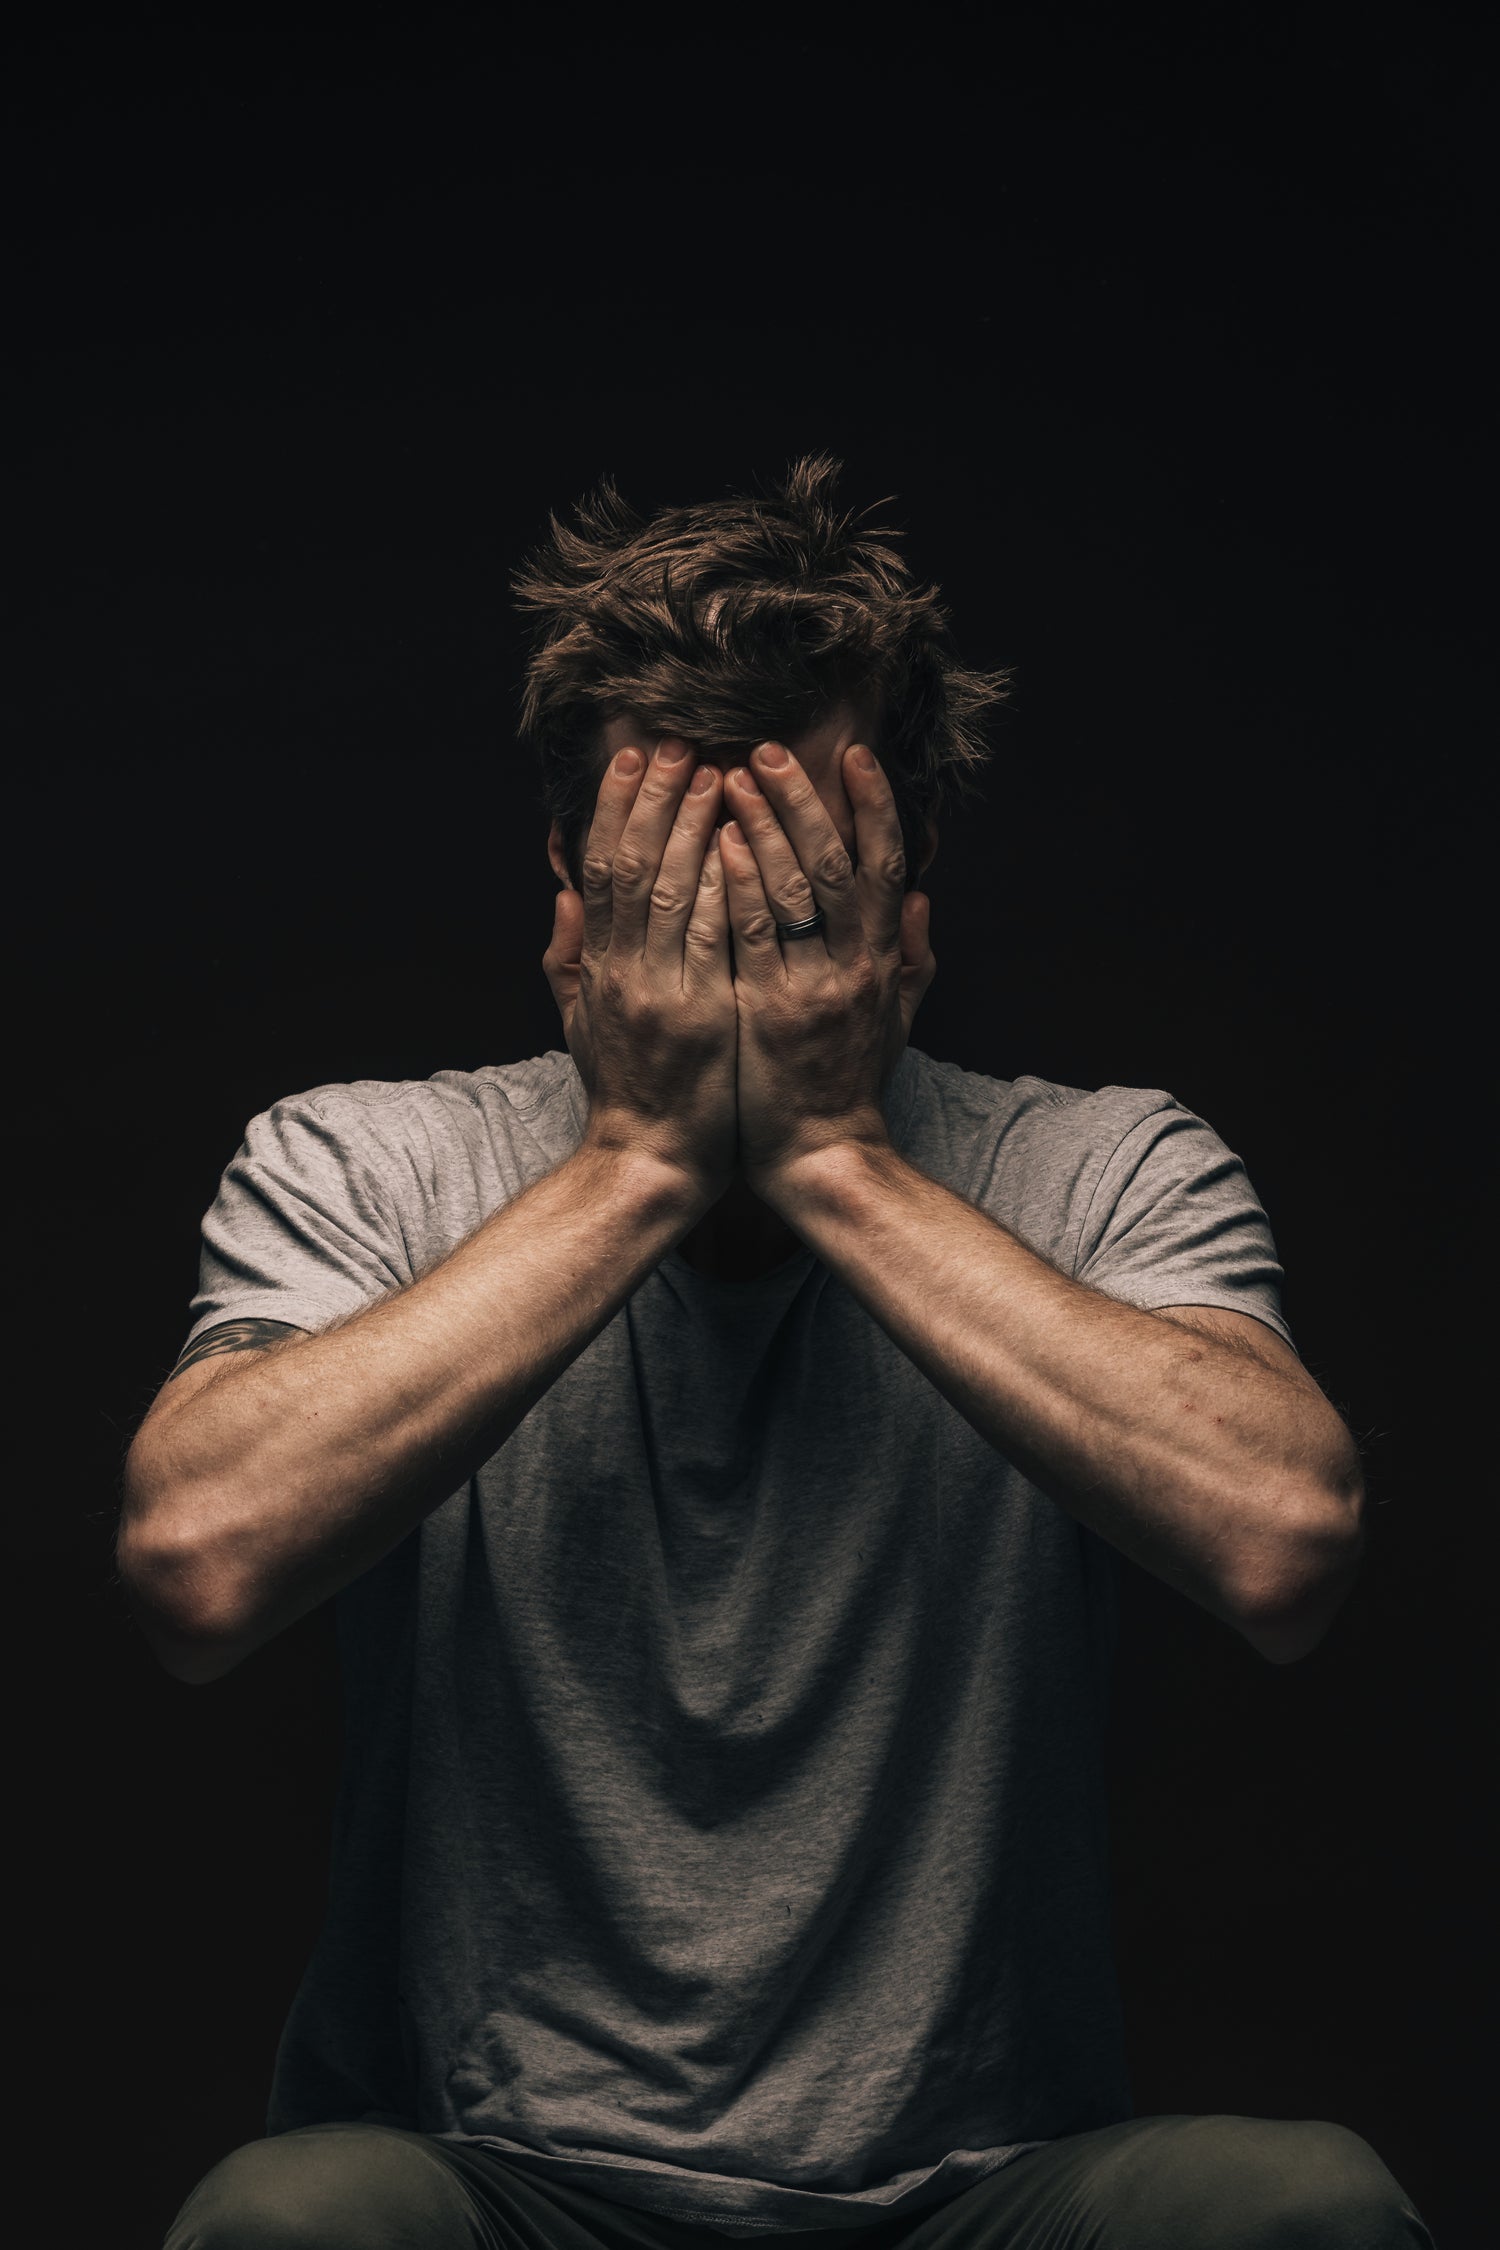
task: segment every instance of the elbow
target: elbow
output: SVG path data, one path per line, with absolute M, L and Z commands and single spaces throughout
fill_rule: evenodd
M 169 1506 L 159 1491 L 148 1504 L 138 1467 L 133 1477 L 128 1469 L 125 1509 L 114 1555 L 118 1576 L 129 1609 L 158 1662 L 173 1677 L 193 1686 L 215 1680 L 234 1668 L 250 1645 L 237 1602 L 230 1598 L 222 1572 L 204 1546 L 183 1528 L 184 1511 Z
M 1309 1514 L 1306 1530 L 1272 1583 L 1262 1583 L 1237 1604 L 1237 1624 L 1242 1635 L 1267 1662 L 1282 1665 L 1298 1662 L 1321 1643 L 1357 1580 L 1364 1550 L 1363 1483 L 1334 1495 L 1325 1495 Z
M 251 1644 L 225 1620 L 217 1618 L 196 1584 L 198 1576 L 190 1560 L 180 1555 L 148 1554 L 122 1539 L 117 1555 L 118 1577 L 131 1612 L 156 1660 L 174 1678 L 191 1685 L 207 1684 L 232 1670 Z
M 142 1625 L 157 1660 L 172 1678 L 185 1684 L 202 1685 L 218 1680 L 236 1667 L 246 1648 L 166 1633 L 162 1628 L 148 1629 Z
M 1267 1663 L 1282 1666 L 1300 1661 L 1319 1645 L 1332 1621 L 1332 1612 L 1312 1616 L 1304 1613 L 1284 1612 L 1247 1621 L 1240 1625 L 1242 1636 Z

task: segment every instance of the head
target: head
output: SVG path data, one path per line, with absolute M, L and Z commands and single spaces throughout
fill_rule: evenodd
M 626 742 L 648 748 L 663 734 L 683 735 L 703 757 L 727 769 L 767 738 L 786 742 L 801 760 L 852 854 L 856 833 L 838 762 L 848 742 L 867 741 L 885 765 L 901 819 L 910 890 L 935 854 L 941 812 L 972 789 L 989 755 L 983 723 L 1005 693 L 1006 674 L 968 670 L 958 660 L 937 588 L 918 586 L 892 542 L 901 535 L 834 506 L 840 464 L 823 455 L 802 458 L 768 491 L 637 515 L 607 480 L 575 509 L 571 527 L 552 517 L 549 538 L 515 575 L 516 598 L 533 623 L 520 730 L 540 762 L 542 809 L 550 816 L 549 857 L 559 880 L 580 887 L 582 853 L 605 765 Z

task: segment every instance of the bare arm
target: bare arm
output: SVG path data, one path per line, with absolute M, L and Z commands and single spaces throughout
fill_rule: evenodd
M 1317 1644 L 1352 1584 L 1362 1543 L 1363 1482 L 1357 1451 L 1342 1419 L 1291 1351 L 1268 1330 L 1252 1344 L 1243 1333 L 1263 1326 L 1247 1317 L 1180 1306 L 1169 1315 L 1141 1310 L 1067 1277 L 996 1221 L 909 1164 L 892 1147 L 825 1148 L 760 1190 L 972 1426 L 1070 1514 L 1138 1564 L 1237 1630 L 1270 1662 L 1291 1662 Z
M 892 1144 L 880 1095 L 936 969 L 926 895 L 905 889 L 905 847 L 890 780 L 864 746 L 848 743 L 839 756 L 858 847 L 852 856 L 807 772 L 783 744 L 753 752 L 760 787 L 747 789 L 741 768 L 726 777 L 739 833 L 726 858 L 740 1023 L 737 1071 L 740 1156 L 750 1188 L 782 1218 L 978 1432 L 1077 1521 L 1238 1631 L 1271 1662 L 1290 1662 L 1315 1645 L 1353 1583 L 1363 1540 L 1364 1487 L 1357 1447 L 1339 1415 L 1292 1353 L 1251 1317 L 1180 1305 L 1171 1318 L 1136 1308 L 1062 1273 L 996 1220 L 908 1162 Z M 823 934 L 783 947 L 776 926 L 818 908 Z
M 728 1184 L 734 1162 L 736 1009 L 729 973 L 728 918 L 714 832 L 720 776 L 666 737 L 647 762 L 631 746 L 613 759 L 601 783 L 583 861 L 584 893 L 559 892 L 552 943 L 542 958 L 588 1098 L 588 1127 L 577 1152 L 505 1206 L 435 1268 L 317 1336 L 264 1335 L 265 1323 L 227 1323 L 183 1356 L 129 1449 L 117 1560 L 127 1596 L 164 1666 L 186 1681 L 210 1680 L 373 1566 L 484 1462 Z
M 637 1154 L 584 1141 L 578 1152 L 503 1208 L 434 1269 L 349 1319 L 311 1337 L 267 1323 L 227 1323 L 197 1341 L 164 1386 L 129 1451 L 118 1553 L 122 1583 L 160 1659 L 180 1679 L 212 1680 L 377 1562 L 491 1455 L 700 1214 L 704 1196 L 681 1171 Z

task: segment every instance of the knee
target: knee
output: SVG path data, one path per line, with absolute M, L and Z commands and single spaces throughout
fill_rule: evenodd
M 194 2188 L 169 2230 L 162 2250 L 366 2250 L 418 2240 L 468 2242 L 470 2210 L 460 2183 L 417 2134 L 398 2128 L 351 2122 L 305 2127 L 245 2144 L 221 2160 Z
M 1330 2121 L 1291 2121 L 1286 2129 L 1297 2137 L 1290 2144 L 1295 2158 L 1289 2187 L 1288 2240 L 1343 2250 L 1431 2250 L 1431 2238 L 1399 2183 L 1370 2144 L 1352 2130 Z
M 1431 2250 L 1431 2239 L 1403 2190 L 1370 2144 L 1351 2129 L 1324 2120 L 1214 2119 L 1231 2148 L 1226 2150 L 1225 2174 L 1233 2173 L 1233 2203 L 1239 2210 L 1232 2241 L 1246 2250 Z

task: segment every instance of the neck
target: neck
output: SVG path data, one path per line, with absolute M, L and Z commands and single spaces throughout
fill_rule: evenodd
M 749 1188 L 742 1174 L 737 1169 L 724 1193 L 678 1244 L 679 1253 L 693 1269 L 716 1279 L 751 1280 L 785 1262 L 801 1247 L 799 1236 Z

